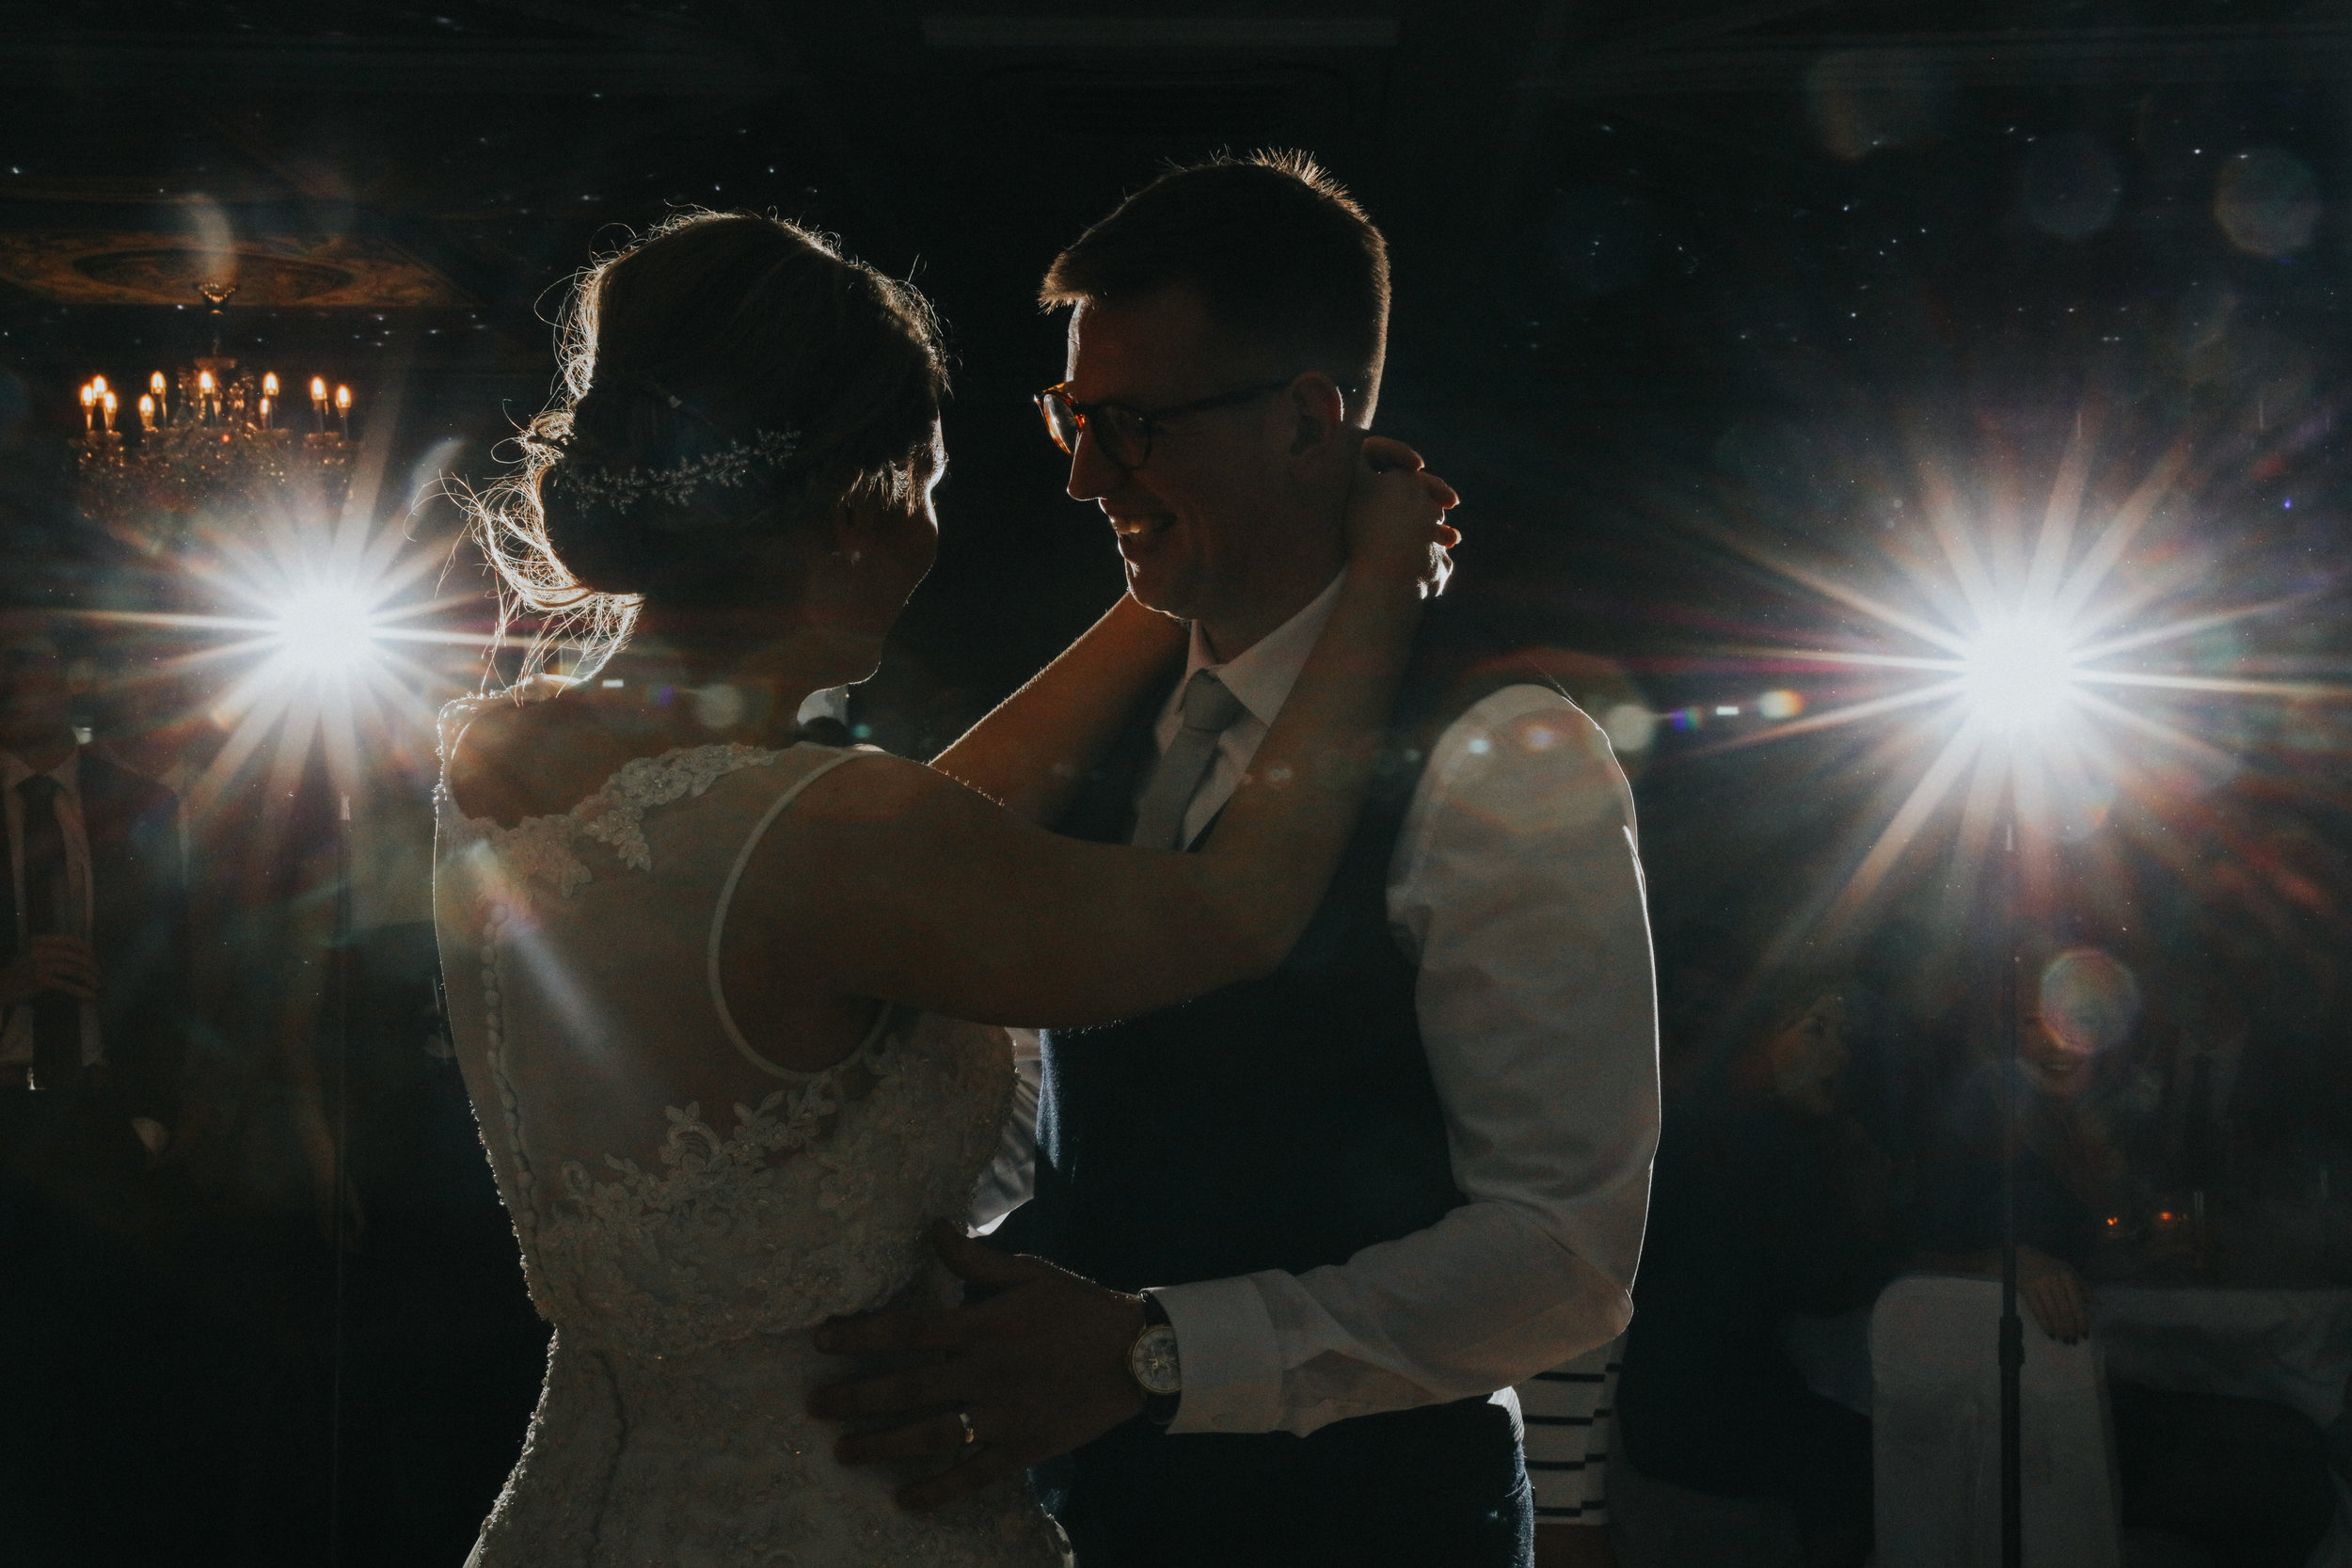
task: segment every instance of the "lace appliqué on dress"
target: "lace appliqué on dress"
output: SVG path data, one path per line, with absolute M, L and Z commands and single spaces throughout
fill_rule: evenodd
M 477 823 L 503 865 L 521 886 L 546 886 L 567 897 L 594 875 L 573 850 L 573 840 L 582 835 L 610 847 L 625 867 L 642 872 L 652 870 L 651 853 L 642 827 L 645 811 L 706 793 L 720 779 L 745 767 L 771 765 L 785 753 L 734 743 L 681 750 L 628 761 L 600 789 L 564 815 L 527 817 L 511 829 Z
M 519 1101 L 509 1072 L 502 962 L 514 928 L 530 920 L 529 901 L 537 888 L 567 899 L 595 878 L 573 847 L 580 833 L 610 846 L 627 868 L 650 873 L 653 860 L 642 828 L 646 810 L 703 795 L 720 779 L 745 767 L 772 765 L 784 752 L 736 744 L 715 744 L 629 760 L 600 788 L 564 814 L 526 817 L 510 829 L 488 819 L 466 817 L 450 796 L 446 774 L 437 788 L 446 853 L 453 848 L 490 856 L 501 872 L 484 901 L 479 949 L 486 1023 L 485 1060 L 497 1098 L 506 1158 L 492 1160 L 493 1172 L 516 1229 L 532 1299 L 554 1322 L 539 1253 L 538 1181 L 524 1150 Z M 480 704 L 471 699 L 453 704 L 442 713 L 444 763 L 451 739 Z

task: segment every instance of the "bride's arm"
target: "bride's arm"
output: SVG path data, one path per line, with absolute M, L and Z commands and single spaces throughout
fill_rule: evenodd
M 1352 508 L 1350 565 L 1332 616 L 1278 720 L 1204 851 L 1187 854 L 1076 842 L 1031 826 L 929 769 L 877 757 L 821 778 L 758 849 L 739 895 L 767 902 L 789 951 L 822 951 L 809 967 L 839 993 L 910 1003 L 953 1015 L 1023 1024 L 1078 1024 L 1125 1017 L 1269 971 L 1284 958 L 1310 919 L 1358 816 L 1421 608 L 1434 543 L 1448 539 L 1433 482 L 1406 469 L 1375 472 L 1365 467 Z
M 931 767 L 1032 823 L 1048 823 L 1057 817 L 1082 778 L 1156 681 L 1168 678 L 1185 649 L 1185 627 L 1122 594 L 1118 604 L 1042 671 L 930 762 Z

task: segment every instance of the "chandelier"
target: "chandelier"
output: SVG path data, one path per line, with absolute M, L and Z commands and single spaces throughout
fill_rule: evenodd
M 77 391 L 86 425 L 79 458 L 81 509 L 85 517 L 151 554 L 177 549 L 205 525 L 232 530 L 256 513 L 296 511 L 326 516 L 338 515 L 348 492 L 355 441 L 352 388 L 315 374 L 307 379 L 308 409 L 303 409 L 299 385 L 290 400 L 277 372 L 243 369 L 236 358 L 223 355 L 216 338 L 214 352 L 169 374 L 155 369 L 135 399 L 135 425 L 122 407 L 128 394 L 96 374 Z M 217 309 L 229 291 L 203 290 Z

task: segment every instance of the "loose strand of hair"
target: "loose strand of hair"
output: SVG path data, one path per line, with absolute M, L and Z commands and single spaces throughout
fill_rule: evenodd
M 515 678 L 500 690 L 519 700 L 561 649 L 574 649 L 570 677 L 586 678 L 600 670 L 628 639 L 643 603 L 638 596 L 598 593 L 572 576 L 551 546 L 538 492 L 541 479 L 557 459 L 559 440 L 569 429 L 570 412 L 552 410 L 536 418 L 519 437 L 523 459 L 482 490 L 455 478 L 446 483 L 446 491 L 470 519 L 470 532 L 496 577 L 497 617 L 486 653 L 483 689 L 491 690 L 499 655 L 513 642 L 516 622 L 528 616 L 535 623 Z

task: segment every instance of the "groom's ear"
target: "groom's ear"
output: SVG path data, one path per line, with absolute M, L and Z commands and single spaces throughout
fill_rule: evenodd
M 1327 373 L 1308 371 L 1295 377 L 1284 392 L 1284 414 L 1294 426 L 1289 451 L 1294 457 L 1304 457 L 1313 453 L 1329 454 L 1343 451 L 1352 459 L 1354 447 L 1345 397 Z

